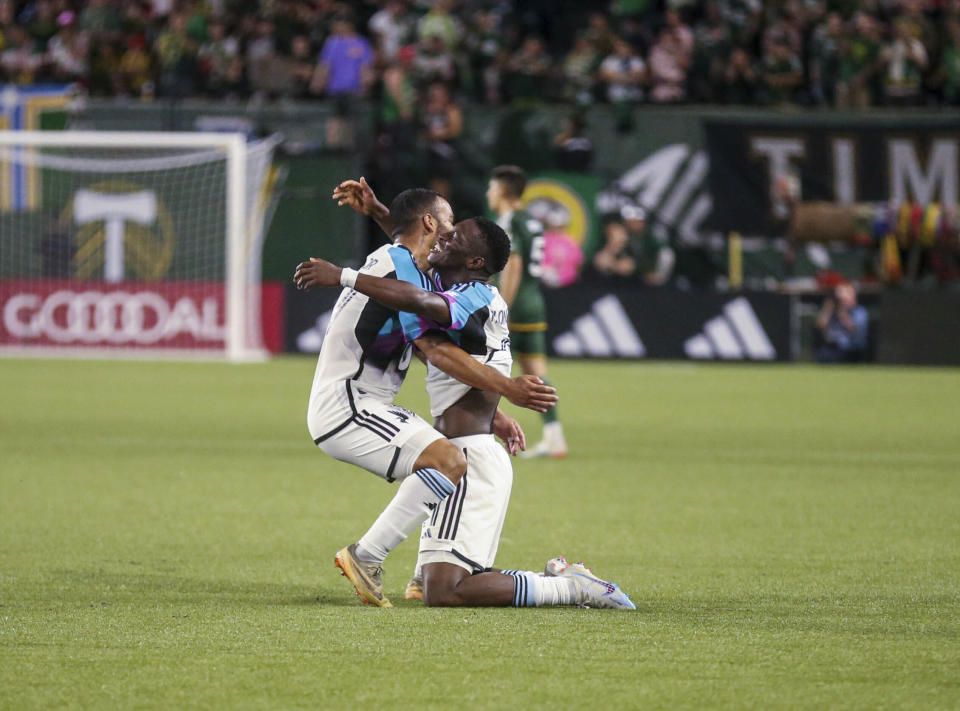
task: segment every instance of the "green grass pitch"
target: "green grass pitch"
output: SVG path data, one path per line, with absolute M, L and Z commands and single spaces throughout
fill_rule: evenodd
M 498 557 L 499 565 L 537 569 L 553 554 L 586 559 L 598 572 L 619 582 L 639 604 L 637 613 L 575 609 L 428 609 L 401 599 L 416 553 L 410 540 L 389 559 L 385 580 L 396 609 L 365 609 L 331 564 L 335 550 L 359 537 L 394 491 L 370 474 L 336 463 L 314 449 L 305 427 L 305 406 L 314 360 L 290 357 L 260 365 L 0 360 L 0 709 L 487 709 L 512 708 L 947 709 L 960 707 L 960 375 L 957 371 L 555 362 L 550 365 L 572 454 L 562 462 L 517 462 L 513 499 Z M 400 400 L 424 413 L 421 366 L 417 363 Z M 540 434 L 537 417 L 520 414 L 532 441 Z

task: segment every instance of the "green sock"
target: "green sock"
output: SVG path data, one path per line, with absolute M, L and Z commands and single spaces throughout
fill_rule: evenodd
M 546 413 L 541 413 L 544 424 L 547 424 L 558 421 L 557 407 L 547 409 Z M 542 378 L 544 384 L 549 385 L 551 384 L 544 378 Z

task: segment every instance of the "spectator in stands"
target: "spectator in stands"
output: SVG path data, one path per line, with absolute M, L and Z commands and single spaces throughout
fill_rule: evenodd
M 286 95 L 291 98 L 304 99 L 311 97 L 310 88 L 315 67 L 315 60 L 309 37 L 305 34 L 296 34 L 291 41 L 289 55 L 284 57 L 284 62 L 286 66 L 286 70 L 291 76 L 289 91 Z
M 353 20 L 344 14 L 336 17 L 332 23 L 331 34 L 324 43 L 311 84 L 311 89 L 313 93 L 336 97 L 354 97 L 364 95 L 372 82 L 373 51 L 369 42 L 357 33 Z
M 945 103 L 954 106 L 960 105 L 960 16 L 951 16 L 946 23 L 946 36 L 939 66 L 935 75 L 935 80 L 939 86 Z
M 378 122 L 381 128 L 389 133 L 394 142 L 411 142 L 413 133 L 411 129 L 416 118 L 418 95 L 410 70 L 415 54 L 414 47 L 408 46 L 400 49 L 395 62 L 387 66 L 382 75 L 379 98 Z
M 243 69 L 243 61 L 240 55 L 240 46 L 236 36 L 226 34 L 226 26 L 222 20 L 216 20 L 210 23 L 208 30 L 208 38 L 198 49 L 198 61 L 206 93 L 211 96 L 218 97 L 239 93 L 242 89 Z
M 750 60 L 750 56 L 743 47 L 734 47 L 730 53 L 730 58 L 720 79 L 720 99 L 725 104 L 735 105 L 756 103 L 758 93 L 760 89 L 760 75 Z
M 277 76 L 278 47 L 275 23 L 268 17 L 262 16 L 257 18 L 253 26 L 253 33 L 246 45 L 246 62 L 249 84 L 255 101 L 262 101 L 268 94 L 273 93 Z
M 25 85 L 33 84 L 44 67 L 45 61 L 44 55 L 34 50 L 32 39 L 22 26 L 15 24 L 9 27 L 5 35 L 5 48 L 0 55 L 0 71 L 7 82 L 16 84 Z
M 563 95 L 566 100 L 581 105 L 593 104 L 594 96 L 595 80 L 599 58 L 594 47 L 586 35 L 578 34 L 571 49 L 563 60 L 562 68 L 564 84 Z
M 857 303 L 857 296 L 854 287 L 847 282 L 837 286 L 833 295 L 826 298 L 816 320 L 817 336 L 815 340 L 815 356 L 817 361 L 821 363 L 854 362 L 863 360 L 866 355 L 869 319 L 866 309 Z
M 586 126 L 586 118 L 582 113 L 578 112 L 566 118 L 563 129 L 554 138 L 556 162 L 557 168 L 564 171 L 579 172 L 587 172 L 592 161 L 594 149 L 593 144 L 585 132 Z
M 921 97 L 921 82 L 928 63 L 926 48 L 917 36 L 921 29 L 906 18 L 899 18 L 893 24 L 893 37 L 880 52 L 880 61 L 885 65 L 884 80 L 884 95 L 886 104 L 892 106 L 905 106 L 918 105 Z
M 498 16 L 492 11 L 481 9 L 475 12 L 471 19 L 471 28 L 465 39 L 465 44 L 468 55 L 468 64 L 472 85 L 472 94 L 476 100 L 493 105 L 500 104 L 500 90 L 502 66 L 506 60 L 503 50 L 503 39 L 499 25 Z
M 694 54 L 688 78 L 688 88 L 691 98 L 695 101 L 714 103 L 721 101 L 723 78 L 730 54 L 732 37 L 729 24 L 723 16 L 720 4 L 714 0 L 705 4 L 703 19 L 694 26 Z
M 617 34 L 611 29 L 608 17 L 602 13 L 594 12 L 589 16 L 587 29 L 585 31 L 587 38 L 594 47 L 600 56 L 606 56 L 610 54 L 614 51 L 614 43 L 617 38 Z
M 61 13 L 57 5 L 51 0 L 36 0 L 26 6 L 21 14 L 20 23 L 27 31 L 33 41 L 34 48 L 41 53 L 48 51 L 48 43 L 51 38 L 60 31 L 61 27 L 58 23 L 58 18 Z
M 872 84 L 879 65 L 880 39 L 876 20 L 864 12 L 858 12 L 854 19 L 854 27 L 840 43 L 839 54 L 839 70 L 836 88 L 836 105 L 840 108 L 868 108 L 872 103 Z
M 751 104 L 755 103 L 760 83 L 760 76 L 753 65 L 747 51 L 741 47 L 734 47 L 731 52 L 728 63 L 723 72 L 721 79 L 721 98 L 724 104 L 735 105 Z
M 840 13 L 832 12 L 827 15 L 825 20 L 816 26 L 810 39 L 809 52 L 810 93 L 812 101 L 819 105 L 835 105 L 836 80 L 839 70 L 839 52 L 843 36 L 844 26 Z
M 687 72 L 692 60 L 691 51 L 683 33 L 679 33 L 669 25 L 665 25 L 660 31 L 649 55 L 651 91 L 651 100 L 656 103 L 677 103 L 685 100 Z
M 368 28 L 376 41 L 375 45 L 381 62 L 387 67 L 396 60 L 401 47 L 410 43 L 413 33 L 414 21 L 404 0 L 388 0 L 380 10 L 373 14 L 368 23 Z
M 180 12 L 175 12 L 170 15 L 168 27 L 156 40 L 154 49 L 159 62 L 160 80 L 159 84 L 160 92 L 166 96 L 181 98 L 193 94 L 195 90 L 195 80 L 198 75 L 197 66 L 197 43 L 186 31 L 186 16 Z
M 419 21 L 417 27 L 418 37 L 421 41 L 429 37 L 440 37 L 446 50 L 451 50 L 458 45 L 463 34 L 463 27 L 459 20 L 451 14 L 452 4 L 451 0 L 433 0 L 431 8 Z
M 606 83 L 607 91 L 607 98 L 616 110 L 617 129 L 621 132 L 627 132 L 633 128 L 633 113 L 635 105 L 644 99 L 644 86 L 647 82 L 648 76 L 646 64 L 631 45 L 620 38 L 614 40 L 614 53 L 604 59 L 600 66 L 599 73 L 600 79 Z
M 677 10 L 668 7 L 664 15 L 665 23 L 680 53 L 684 58 L 688 67 L 692 60 L 695 44 L 695 40 L 694 35 L 690 27 L 685 24 L 680 14 Z
M 147 52 L 145 40 L 142 35 L 131 35 L 126 42 L 126 48 L 120 59 L 119 70 L 125 93 L 134 95 L 149 100 L 155 91 L 152 75 L 153 68 L 151 55 Z
M 768 47 L 761 66 L 761 75 L 765 89 L 767 102 L 779 105 L 796 103 L 797 99 L 797 92 L 803 81 L 803 69 L 800 58 L 792 48 L 790 41 L 786 36 L 772 39 Z
M 506 76 L 504 80 L 506 85 L 505 91 L 511 99 L 539 99 L 546 98 L 550 92 L 549 81 L 552 65 L 551 57 L 547 54 L 543 40 L 539 37 L 532 36 L 525 38 L 519 50 L 510 57 L 505 68 Z
M 412 74 L 418 86 L 423 87 L 433 82 L 453 82 L 456 77 L 456 64 L 453 56 L 441 35 L 432 35 L 424 37 L 419 43 L 412 66 Z
M 605 228 L 605 243 L 602 249 L 594 255 L 593 268 L 602 275 L 627 277 L 638 275 L 647 285 L 656 286 L 665 284 L 672 275 L 676 257 L 670 246 L 647 229 L 645 210 L 638 205 L 626 204 L 620 211 L 620 219 L 608 222 Z
M 48 42 L 48 52 L 52 67 L 51 71 L 53 80 L 59 83 L 69 83 L 80 80 L 85 79 L 89 71 L 88 56 L 89 47 L 86 34 L 77 32 L 75 26 L 75 14 L 71 11 L 63 11 L 56 19 L 60 29 Z
M 458 144 L 464 128 L 462 109 L 452 98 L 448 86 L 441 82 L 434 82 L 428 88 L 421 115 L 421 122 L 427 147 L 428 172 L 431 188 L 446 196 L 451 195 L 451 183 L 457 168 L 457 160 L 460 154 Z

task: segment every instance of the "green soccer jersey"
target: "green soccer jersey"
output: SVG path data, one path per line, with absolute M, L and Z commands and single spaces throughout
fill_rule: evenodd
M 545 240 L 541 223 L 524 210 L 517 210 L 500 217 L 498 223 L 505 231 L 511 240 L 511 253 L 519 254 L 523 261 L 523 270 L 515 299 L 510 308 L 510 331 L 546 330 L 546 314 L 544 301 L 540 288 L 540 280 L 542 275 Z

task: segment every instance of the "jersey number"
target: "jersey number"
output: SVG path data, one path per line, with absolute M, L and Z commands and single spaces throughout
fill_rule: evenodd
M 528 271 L 531 276 L 540 279 L 543 273 L 543 268 L 542 261 L 544 256 L 545 242 L 545 237 L 541 234 L 533 237 L 530 250 L 530 258 L 528 267 Z

